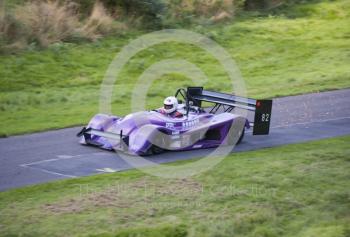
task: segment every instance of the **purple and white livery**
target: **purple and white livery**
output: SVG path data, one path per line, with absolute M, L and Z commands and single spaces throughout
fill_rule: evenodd
M 253 135 L 265 135 L 269 133 L 271 114 L 272 100 L 258 100 L 250 99 L 223 93 L 203 90 L 203 87 L 188 87 L 187 90 L 183 89 L 178 89 L 174 97 L 181 97 L 186 103 L 179 103 L 184 112 L 184 116 L 179 118 L 172 118 L 156 111 L 148 111 L 133 113 L 124 117 L 102 114 L 97 114 L 92 118 L 87 127 L 84 127 L 77 135 L 81 138 L 80 143 L 97 146 L 104 149 L 113 150 L 120 150 L 130 154 L 143 155 L 148 155 L 160 153 L 168 150 L 179 151 L 206 148 L 212 148 L 221 145 L 237 144 L 241 142 L 243 138 L 245 129 L 249 129 L 253 124 Z M 255 111 L 254 122 L 250 122 L 243 116 L 231 113 L 234 108 L 238 108 L 253 111 Z M 209 110 L 202 109 L 202 102 L 214 103 L 214 106 Z

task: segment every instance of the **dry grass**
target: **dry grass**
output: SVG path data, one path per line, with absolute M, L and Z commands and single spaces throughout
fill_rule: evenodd
M 180 18 L 184 15 L 183 12 L 185 12 L 191 15 L 198 17 L 202 17 L 210 19 L 215 22 L 225 20 L 233 17 L 236 10 L 241 6 L 243 1 L 239 0 L 205 0 L 201 1 L 191 0 L 181 0 L 179 5 L 178 1 L 170 1 L 170 6 L 173 18 Z
M 103 35 L 109 34 L 114 31 L 119 30 L 125 30 L 127 25 L 123 24 L 117 24 L 114 20 L 112 16 L 107 13 L 106 9 L 101 2 L 96 1 L 92 10 L 91 14 L 84 24 L 81 29 L 82 34 L 86 37 L 90 39 L 95 39 Z M 118 17 L 115 14 L 114 17 Z
M 94 40 L 103 35 L 110 34 L 125 29 L 124 25 L 116 23 L 112 17 L 108 14 L 102 3 L 96 2 L 90 15 L 87 19 L 80 20 L 79 9 L 79 5 L 73 2 L 64 2 L 56 0 L 54 1 L 32 1 L 17 6 L 13 11 L 5 11 L 3 8 L 0 12 L 0 47 L 7 49 L 23 48 L 33 43 L 41 47 L 46 47 L 53 43 L 65 41 L 73 41 L 77 39 L 83 39 Z
M 126 209 L 138 207 L 137 215 L 144 211 L 145 207 L 155 207 L 155 208 L 170 198 L 177 198 L 179 202 L 189 202 L 200 195 L 203 188 L 201 184 L 191 179 L 186 179 L 170 180 L 167 182 L 154 183 L 154 180 L 147 178 L 143 178 L 131 183 L 116 184 L 103 188 L 98 189 L 87 185 L 80 186 L 80 194 L 78 197 L 66 199 L 53 203 L 47 203 L 42 206 L 43 209 L 54 214 L 59 214 L 76 213 L 94 209 L 95 208 L 103 208 L 114 207 Z
M 72 37 L 76 34 L 79 27 L 79 21 L 77 15 L 77 9 L 75 4 L 65 3 L 60 5 L 58 1 L 50 1 L 48 2 L 29 2 L 15 9 L 15 13 L 14 14 L 17 21 L 20 22 L 27 34 L 27 41 L 32 41 L 36 42 L 41 46 L 45 47 L 52 43 L 66 40 Z
M 234 8 L 234 1 L 232 0 L 226 0 L 222 1 L 218 0 L 205 0 L 201 1 L 195 2 L 195 8 L 196 6 L 195 13 L 196 11 L 197 15 L 204 16 L 212 16 L 224 11 L 229 13 L 233 14 Z

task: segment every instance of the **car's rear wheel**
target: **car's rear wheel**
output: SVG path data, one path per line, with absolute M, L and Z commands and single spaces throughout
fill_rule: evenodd
M 236 145 L 241 143 L 242 139 L 243 140 L 245 132 L 245 128 L 242 128 L 244 129 L 240 132 L 239 133 L 239 138 L 237 142 L 236 141 Z
M 227 143 L 227 145 L 237 145 L 241 143 L 244 137 L 245 130 L 244 126 L 243 128 L 234 128 L 232 132 L 228 134 Z

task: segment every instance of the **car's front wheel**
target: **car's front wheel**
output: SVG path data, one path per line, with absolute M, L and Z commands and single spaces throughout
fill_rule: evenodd
M 164 149 L 161 148 L 157 146 L 152 144 L 150 147 L 143 155 L 146 156 L 154 155 L 159 154 L 164 152 Z

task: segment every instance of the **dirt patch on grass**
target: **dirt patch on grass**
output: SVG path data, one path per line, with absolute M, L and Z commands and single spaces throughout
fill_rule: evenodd
M 77 193 L 77 197 L 62 200 L 58 202 L 43 204 L 43 209 L 51 213 L 59 214 L 76 213 L 93 210 L 97 208 L 111 208 L 115 207 L 120 208 L 130 208 L 141 207 L 149 209 L 145 212 L 152 214 L 158 209 L 168 205 L 160 205 L 165 203 L 171 198 L 172 202 L 187 202 L 195 199 L 199 196 L 203 189 L 202 184 L 190 179 L 162 180 L 151 178 L 144 178 L 142 179 L 128 183 L 117 183 L 108 185 L 104 187 L 92 187 L 88 185 L 83 185 L 79 186 L 79 192 Z M 157 208 L 154 206 L 160 206 Z

